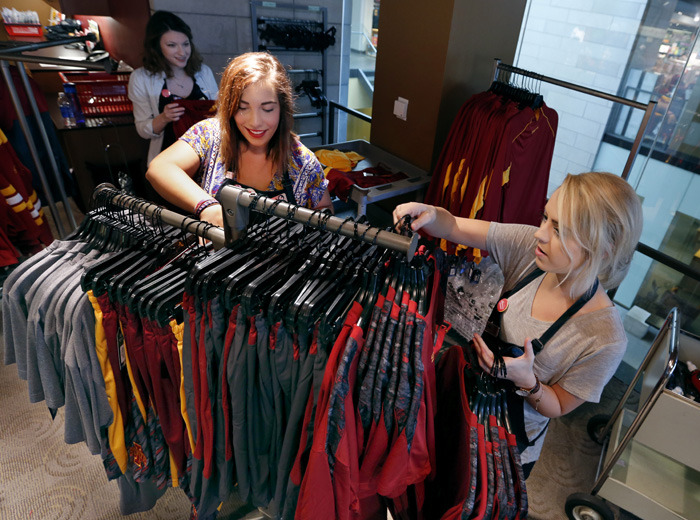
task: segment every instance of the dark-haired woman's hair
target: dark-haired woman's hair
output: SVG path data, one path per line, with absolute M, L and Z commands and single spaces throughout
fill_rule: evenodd
M 240 55 L 232 60 L 226 68 L 221 79 L 219 91 L 217 116 L 221 131 L 221 148 L 220 153 L 225 165 L 229 168 L 238 169 L 239 144 L 247 142 L 233 120 L 234 116 L 238 110 L 243 92 L 248 86 L 258 83 L 264 83 L 271 86 L 277 94 L 280 110 L 280 119 L 278 128 L 268 144 L 268 155 L 278 168 L 283 168 L 285 163 L 291 152 L 292 143 L 295 136 L 292 130 L 294 108 L 293 89 L 288 75 L 283 65 L 271 54 L 264 52 L 251 52 Z
M 184 69 L 187 74 L 192 77 L 199 70 L 203 61 L 201 55 L 197 52 L 190 27 L 179 16 L 167 11 L 156 11 L 150 18 L 147 24 L 144 45 L 143 65 L 146 70 L 152 73 L 165 72 L 168 77 L 172 75 L 170 65 L 161 52 L 160 42 L 162 35 L 169 31 L 175 31 L 186 35 L 190 43 L 191 52 L 190 57 Z

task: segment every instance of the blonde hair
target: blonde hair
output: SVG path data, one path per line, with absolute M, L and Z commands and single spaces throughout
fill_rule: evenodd
M 576 296 L 582 294 L 591 287 L 597 277 L 602 285 L 607 290 L 617 287 L 628 272 L 634 252 L 642 231 L 643 217 L 640 199 L 631 186 L 619 176 L 605 172 L 588 172 L 576 175 L 569 174 L 558 189 L 558 212 L 562 244 L 566 253 L 571 256 L 566 247 L 566 241 L 572 241 L 580 246 L 584 256 L 582 264 L 578 267 L 573 267 L 566 277 L 574 276 L 575 280 L 571 287 L 571 295 Z
M 260 82 L 270 85 L 277 94 L 280 110 L 280 119 L 278 127 L 268 145 L 268 155 L 275 165 L 280 169 L 291 152 L 292 141 L 295 135 L 292 131 L 294 106 L 291 82 L 283 65 L 271 54 L 263 52 L 251 52 L 240 55 L 231 61 L 224 71 L 220 84 L 217 105 L 217 116 L 221 131 L 221 153 L 224 164 L 227 168 L 236 169 L 240 144 L 247 142 L 239 130 L 233 119 L 239 107 L 244 90 L 249 86 Z

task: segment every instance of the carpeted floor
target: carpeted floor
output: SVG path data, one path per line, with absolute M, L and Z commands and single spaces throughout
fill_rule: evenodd
M 91 455 L 84 444 L 68 445 L 63 441 L 64 421 L 62 410 L 53 421 L 43 403 L 29 404 L 26 383 L 18 378 L 15 365 L 5 366 L 0 364 L 0 520 L 52 519 L 109 520 L 123 518 L 119 513 L 117 485 L 107 480 L 99 458 Z M 624 385 L 615 379 L 608 385 L 600 405 L 585 404 L 567 416 L 552 422 L 542 457 L 528 480 L 531 519 L 540 520 L 566 519 L 564 504 L 569 494 L 575 492 L 589 492 L 592 487 L 601 448 L 587 437 L 586 426 L 589 417 L 598 413 L 611 412 L 624 390 Z M 128 516 L 133 520 L 160 519 L 188 519 L 189 501 L 179 489 L 169 489 L 151 511 Z M 220 518 L 230 520 L 245 517 L 252 509 L 233 499 L 224 504 Z M 628 520 L 636 518 L 622 511 L 617 518 Z

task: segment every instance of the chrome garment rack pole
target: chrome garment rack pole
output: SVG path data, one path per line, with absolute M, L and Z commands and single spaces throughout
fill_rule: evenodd
M 34 96 L 27 95 L 30 104 L 46 150 L 53 173 L 54 172 L 60 196 L 64 204 L 65 211 L 72 229 L 74 229 L 77 225 L 74 217 L 73 212 L 68 204 L 68 200 L 57 163 L 53 152 L 46 129 L 43 123 L 39 109 Z M 32 91 L 27 74 L 23 66 L 19 66 L 18 69 L 26 92 L 29 93 Z
M 22 62 L 26 61 L 43 63 L 47 62 L 91 68 L 104 68 L 100 65 L 72 60 L 62 60 L 22 54 L 23 52 L 70 43 L 74 43 L 95 40 L 95 36 L 91 34 L 87 36 L 75 37 L 52 41 L 33 43 L 26 43 L 4 42 L 0 47 L 0 64 L 2 68 L 2 73 L 15 109 L 20 126 L 24 135 L 42 187 L 58 232 L 62 238 L 66 232 L 48 183 L 47 178 L 40 159 L 38 150 L 25 116 L 23 108 L 9 68 L 9 61 Z M 19 65 L 18 70 L 28 100 L 48 156 L 65 213 L 72 229 L 76 228 L 76 222 L 66 194 L 59 169 L 54 156 L 44 124 L 24 67 Z
M 119 207 L 131 210 L 149 217 L 154 217 L 167 224 L 211 241 L 217 249 L 225 246 L 225 237 L 223 229 L 190 217 L 185 216 L 139 198 L 128 195 L 119 191 L 112 185 L 108 183 L 102 183 L 93 190 L 92 203 L 96 200 L 104 200 Z
M 628 106 L 645 111 L 643 118 L 629 154 L 628 158 L 622 173 L 622 178 L 627 179 L 635 159 L 638 153 L 646 128 L 656 106 L 657 101 L 653 99 L 646 104 L 586 87 L 533 72 L 503 63 L 496 57 L 494 67 L 493 81 L 497 81 L 499 75 L 499 71 L 507 72 L 524 76 L 596 97 Z
M 42 165 L 36 145 L 33 138 L 20 100 L 11 75 L 8 62 L 3 60 L 0 63 L 2 67 L 2 71 L 11 99 L 16 111 L 17 119 L 24 135 L 38 175 L 42 187 L 58 232 L 61 237 L 65 236 L 66 232 L 59 214 L 55 201 L 48 184 L 47 178 Z M 35 102 L 31 105 L 36 105 L 31 89 L 27 90 L 27 96 Z M 64 197 L 63 201 L 65 206 L 66 214 L 70 211 L 67 200 Z M 41 119 L 37 119 L 37 125 L 43 128 Z M 56 174 L 57 181 L 60 182 L 60 176 Z M 50 148 L 48 153 L 51 154 Z
M 261 197 L 251 191 L 231 185 L 224 185 L 218 192 L 217 197 L 224 210 L 225 231 L 227 245 L 239 238 L 245 229 L 249 208 L 255 203 L 254 210 L 264 213 L 270 214 L 316 228 L 323 229 L 369 243 L 374 243 L 378 245 L 404 254 L 411 258 L 414 254 L 417 248 L 419 236 L 415 233 L 411 236 L 405 236 L 389 231 L 363 224 L 359 224 L 320 212 L 265 197 Z

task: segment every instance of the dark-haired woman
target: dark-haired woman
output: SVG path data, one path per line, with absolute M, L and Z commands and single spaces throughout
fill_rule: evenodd
M 293 120 L 293 99 L 291 82 L 282 64 L 269 53 L 245 53 L 232 60 L 223 73 L 216 117 L 204 120 L 194 125 L 175 143 L 151 161 L 146 177 L 160 195 L 170 202 L 194 214 L 200 219 L 222 226 L 222 209 L 213 197 L 227 178 L 271 197 L 283 197 L 290 202 L 313 209 L 333 208 L 322 168 L 312 152 L 302 144 L 292 130 Z
M 180 18 L 169 11 L 157 11 L 150 18 L 146 28 L 144 47 L 143 67 L 136 69 L 130 76 L 128 92 L 133 105 L 133 112 L 137 131 L 140 136 L 150 140 L 147 162 L 150 163 L 153 158 L 176 140 L 171 124 L 181 118 L 185 109 L 177 104 L 177 99 L 216 99 L 218 92 L 216 80 L 210 68 L 204 64 L 193 43 L 191 28 Z

